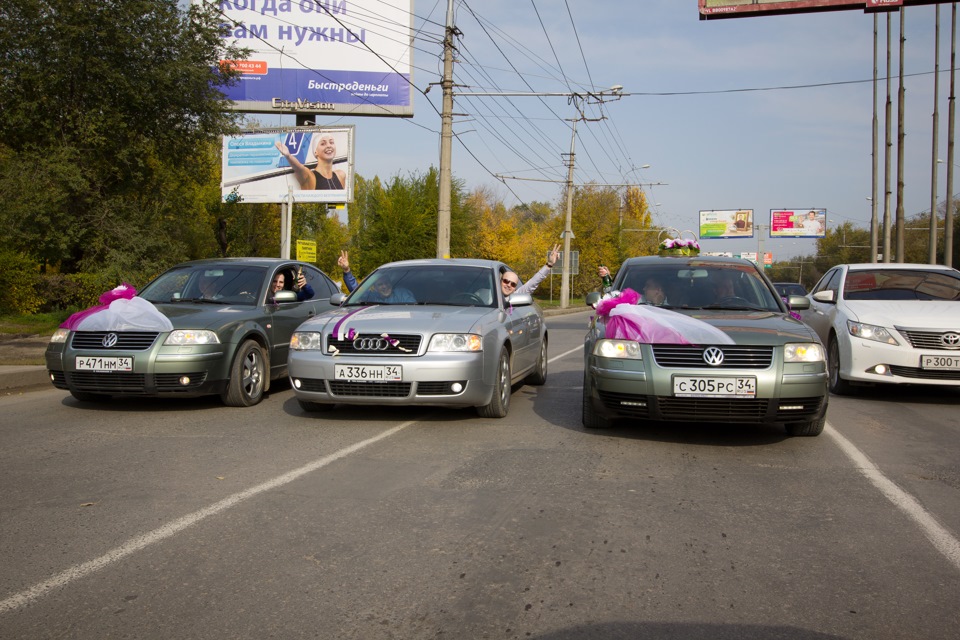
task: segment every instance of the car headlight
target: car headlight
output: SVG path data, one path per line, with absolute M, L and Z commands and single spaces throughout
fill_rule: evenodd
M 639 343 L 631 340 L 605 339 L 601 339 L 596 342 L 592 354 L 603 357 L 642 360 L 642 356 Z
M 805 363 L 822 362 L 825 360 L 824 351 L 821 344 L 816 343 L 801 343 L 797 344 L 787 344 L 784 348 L 784 362 L 800 362 Z
M 879 326 L 847 320 L 847 324 L 849 333 L 854 336 L 867 340 L 875 341 L 897 346 L 899 343 L 890 333 L 886 328 Z
M 53 343 L 65 343 L 71 330 L 63 328 L 58 328 L 51 337 L 50 342 Z
M 294 332 L 291 337 L 290 346 L 291 349 L 300 351 L 305 350 L 322 350 L 322 334 L 319 332 Z
M 433 352 L 478 352 L 482 351 L 482 339 L 480 335 L 474 334 L 435 334 L 431 339 L 428 347 L 428 351 Z
M 164 342 L 165 345 L 196 345 L 219 344 L 220 342 L 216 333 L 208 330 L 174 330 L 168 336 Z

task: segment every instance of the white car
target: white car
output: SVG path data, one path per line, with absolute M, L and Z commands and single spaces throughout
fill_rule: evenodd
M 893 384 L 938 385 L 960 387 L 960 271 L 941 265 L 894 263 L 836 265 L 825 274 L 810 293 L 811 308 L 801 311 L 802 320 L 815 330 L 827 348 L 830 390 L 838 395 L 854 392 L 853 385 L 882 383 Z

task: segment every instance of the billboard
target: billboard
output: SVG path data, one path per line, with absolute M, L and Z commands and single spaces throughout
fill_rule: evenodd
M 826 209 L 808 209 L 770 209 L 770 237 L 809 238 L 824 238 L 826 231 Z
M 779 14 L 856 9 L 863 11 L 895 10 L 902 6 L 945 3 L 951 0 L 698 0 L 700 20 L 720 18 L 741 17 L 769 14 Z
M 223 17 L 224 40 L 252 50 L 248 60 L 222 60 L 242 72 L 238 84 L 223 89 L 227 98 L 234 101 L 234 110 L 251 113 L 300 113 L 334 115 L 413 116 L 413 0 L 249 0 L 192 0 L 196 3 L 214 4 Z
M 259 130 L 223 137 L 221 190 L 224 201 L 230 201 L 238 195 L 243 202 L 260 203 L 285 203 L 292 194 L 294 202 L 343 203 L 353 201 L 354 165 L 354 126 L 337 127 Z
M 753 209 L 741 209 L 739 210 L 700 210 L 699 215 L 699 235 L 700 239 L 723 238 L 752 238 L 754 228 Z

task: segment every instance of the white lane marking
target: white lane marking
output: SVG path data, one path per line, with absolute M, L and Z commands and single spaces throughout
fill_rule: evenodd
M 553 357 L 548 360 L 548 363 L 551 363 L 568 355 L 575 352 L 579 351 L 583 352 L 583 346 L 581 345 L 562 354 Z
M 412 420 L 399 425 L 369 439 L 356 443 L 301 467 L 248 489 L 234 494 L 209 506 L 182 517 L 152 531 L 137 537 L 97 558 L 72 567 L 26 590 L 0 601 L 0 614 L 24 607 L 54 589 L 59 588 L 119 561 L 127 556 L 170 537 L 207 518 L 218 514 L 262 493 L 282 486 L 395 434 L 418 421 Z
M 919 525 L 922 531 L 938 551 L 950 561 L 956 568 L 960 569 L 960 542 L 944 527 L 914 498 L 888 479 L 870 459 L 828 423 L 824 432 L 832 438 L 866 478 L 891 502 Z

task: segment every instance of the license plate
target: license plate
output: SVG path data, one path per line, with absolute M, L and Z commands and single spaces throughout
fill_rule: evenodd
M 386 365 L 377 366 L 369 365 L 338 365 L 335 365 L 335 379 L 340 380 L 363 382 L 398 382 L 402 381 L 402 366 Z
M 952 370 L 960 370 L 960 354 L 956 355 L 921 355 L 921 369 L 927 369 Z
M 701 377 L 675 376 L 673 382 L 673 390 L 674 396 L 681 397 L 738 397 L 751 398 L 756 397 L 756 377 Z
M 77 356 L 75 363 L 77 370 L 87 370 L 101 372 L 128 372 L 133 370 L 133 357 L 81 357 Z

